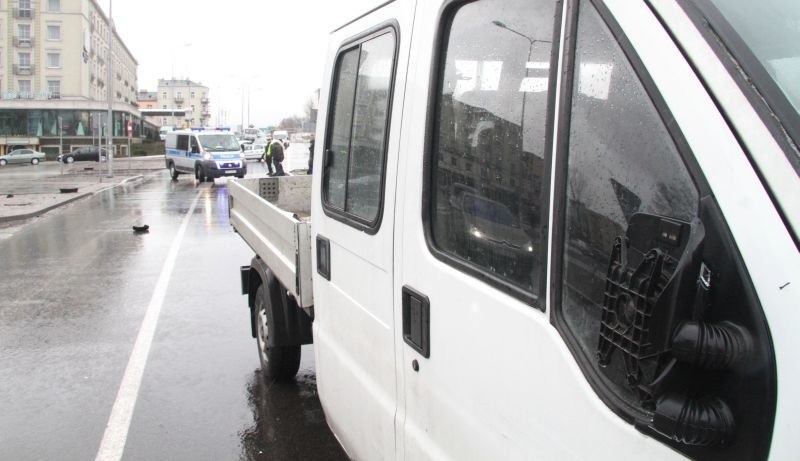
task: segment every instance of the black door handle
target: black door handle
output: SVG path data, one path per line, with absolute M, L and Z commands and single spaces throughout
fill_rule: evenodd
M 426 358 L 430 358 L 430 305 L 428 297 L 405 285 L 402 290 L 403 339 L 407 344 Z
M 330 241 L 321 235 L 317 235 L 316 240 L 317 262 L 317 272 L 326 279 L 330 281 L 331 277 L 330 245 Z

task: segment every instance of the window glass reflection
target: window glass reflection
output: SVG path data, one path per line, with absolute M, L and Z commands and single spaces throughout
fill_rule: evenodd
M 436 247 L 467 264 L 495 275 L 537 296 L 544 242 L 543 175 L 548 84 L 555 6 L 554 1 L 488 0 L 464 5 L 455 12 L 447 38 L 437 111 L 432 192 L 432 236 Z
M 584 2 L 579 13 L 576 53 L 576 67 L 571 113 L 566 194 L 566 210 L 562 313 L 568 327 L 591 362 L 596 362 L 607 272 L 615 237 L 625 237 L 632 217 L 637 213 L 646 213 L 690 223 L 697 214 L 698 193 L 668 131 L 643 86 L 611 34 L 588 2 Z
M 366 42 L 362 46 L 357 81 L 353 122 L 353 133 L 346 205 L 346 210 L 369 221 L 374 220 L 377 216 L 381 198 L 381 173 L 384 165 L 386 128 L 394 53 L 394 36 L 388 33 Z

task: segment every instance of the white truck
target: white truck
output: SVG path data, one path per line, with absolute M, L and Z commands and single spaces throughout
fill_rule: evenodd
M 472 2 L 395 0 L 382 5 L 332 32 L 320 101 L 314 175 L 229 181 L 231 223 L 257 255 L 240 273 L 263 370 L 270 379 L 291 379 L 297 371 L 301 345 L 313 342 L 319 396 L 330 428 L 354 459 L 794 459 L 800 451 L 800 346 L 795 328 L 800 324 L 800 155 L 797 24 L 800 19 L 799 2 L 640 0 L 477 0 Z

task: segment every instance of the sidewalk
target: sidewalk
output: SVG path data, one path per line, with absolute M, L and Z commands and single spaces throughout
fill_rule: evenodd
M 141 181 L 145 175 L 165 170 L 163 155 L 157 156 L 114 159 L 113 169 L 114 177 L 108 178 L 108 167 L 106 163 L 86 162 L 78 162 L 63 166 L 63 175 L 61 171 L 62 166 L 56 162 L 45 162 L 39 165 L 44 169 L 36 170 L 29 166 L 16 167 L 12 170 L 6 167 L 0 173 L 0 226 L 15 225 L 24 220 L 40 216 L 49 211 L 110 188 L 123 184 Z

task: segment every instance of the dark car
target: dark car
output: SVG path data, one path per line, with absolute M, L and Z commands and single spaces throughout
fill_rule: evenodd
M 101 152 L 102 161 L 105 161 L 107 157 L 107 151 L 96 146 L 88 146 L 86 147 L 81 147 L 61 156 L 59 159 L 65 163 L 72 163 L 76 161 L 99 161 L 98 152 Z

